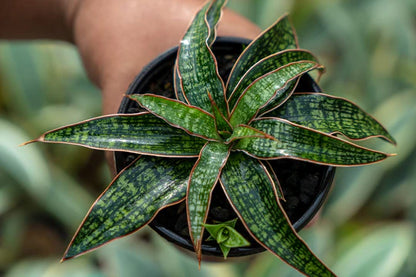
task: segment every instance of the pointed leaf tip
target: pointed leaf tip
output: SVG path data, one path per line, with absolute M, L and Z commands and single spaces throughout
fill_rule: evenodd
M 266 114 L 265 116 L 281 118 L 306 127 L 329 134 L 340 134 L 352 140 L 361 140 L 378 137 L 395 144 L 395 140 L 381 124 L 369 114 L 352 102 L 346 99 L 322 93 L 298 92 L 290 97 L 282 106 Z
M 120 173 L 93 204 L 70 243 L 62 259 L 65 260 L 79 256 L 104 245 L 115 239 L 123 237 L 136 231 L 147 225 L 162 208 L 178 203 L 185 198 L 188 179 L 194 161 L 189 159 L 172 159 L 146 156 L 142 156 Z
M 389 154 L 362 147 L 342 139 L 308 128 L 301 126 L 283 119 L 275 118 L 263 118 L 258 120 L 253 121 L 251 125 L 255 128 L 275 136 L 279 139 L 279 142 L 257 138 L 244 138 L 238 141 L 234 148 L 257 158 L 264 159 L 269 159 L 290 158 L 308 161 L 319 164 L 338 166 L 356 166 L 370 164 L 381 161 L 387 158 Z
M 277 193 L 268 174 L 267 175 L 264 168 L 258 161 L 243 154 L 234 152 L 230 156 L 229 161 L 226 165 L 221 176 L 220 183 L 227 195 L 233 208 L 246 228 L 256 241 L 271 252 L 296 269 L 307 276 L 335 276 L 326 265 L 315 256 L 301 238 L 297 235 L 279 202 Z
M 235 102 L 235 104 L 231 112 L 230 120 L 229 120 L 232 126 L 236 126 L 240 124 L 247 124 L 255 117 L 259 110 L 265 106 L 270 100 L 275 99 L 273 100 L 279 99 L 279 102 L 283 102 L 291 96 L 291 91 L 287 90 L 289 82 L 320 66 L 319 64 L 313 61 L 300 61 L 296 62 L 292 62 L 276 69 L 258 78 L 245 89 Z
M 177 60 L 177 65 L 178 73 L 181 77 L 181 91 L 185 98 L 193 105 L 201 108 L 206 111 L 211 111 L 211 104 L 207 95 L 203 92 L 210 91 L 221 113 L 227 115 L 227 109 L 224 94 L 224 83 L 219 75 L 216 58 L 210 47 L 215 38 L 215 27 L 221 15 L 222 8 L 226 1 L 222 0 L 207 2 L 195 16 L 179 46 Z
M 255 64 L 262 59 L 268 56 L 287 49 L 294 49 L 298 48 L 296 33 L 291 23 L 288 18 L 288 14 L 283 14 L 277 21 L 264 31 L 247 46 L 234 65 L 227 83 L 227 90 L 226 95 L 229 97 L 245 73 Z
M 30 140 L 22 143 L 18 145 L 19 147 L 26 146 L 26 145 L 34 143 L 39 141 L 39 139 L 32 139 L 34 140 Z
M 201 251 L 201 247 L 204 227 L 208 213 L 212 192 L 219 178 L 222 168 L 226 162 L 230 152 L 229 146 L 221 143 L 209 142 L 203 147 L 199 158 L 192 169 L 188 184 L 186 205 L 187 211 L 187 217 L 190 236 L 196 252 L 197 254 Z
M 127 114 L 107 115 L 93 118 L 46 132 L 37 141 L 52 143 L 61 143 L 81 146 L 93 149 L 115 151 L 124 151 L 134 153 L 158 156 L 174 157 L 196 157 L 199 153 L 201 147 L 205 144 L 205 140 L 191 135 L 182 129 L 173 127 L 162 119 L 148 112 L 133 114 Z

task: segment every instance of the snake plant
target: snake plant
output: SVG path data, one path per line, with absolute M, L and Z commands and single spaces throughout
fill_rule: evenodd
M 353 141 L 379 137 L 395 144 L 394 139 L 376 120 L 354 104 L 344 99 L 321 93 L 306 92 L 293 93 L 300 77 L 313 70 L 323 71 L 323 67 L 312 53 L 298 47 L 296 34 L 286 14 L 248 45 L 236 62 L 226 83 L 219 76 L 216 59 L 210 48 L 216 37 L 216 27 L 226 0 L 207 2 L 195 16 L 180 43 L 174 73 L 176 100 L 152 94 L 127 95 L 147 111 L 141 113 L 108 115 L 95 118 L 47 132 L 33 141 L 73 144 L 95 149 L 136 153 L 141 155 L 119 174 L 93 204 L 64 254 L 63 260 L 73 258 L 111 241 L 136 231 L 149 223 L 161 209 L 185 201 L 190 237 L 199 261 L 201 260 L 201 247 L 212 191 L 215 186 L 221 186 L 238 217 L 249 233 L 259 244 L 307 276 L 334 276 L 333 272 L 316 257 L 294 230 L 280 203 L 278 185 L 272 168 L 265 166 L 265 160 L 288 158 L 319 164 L 342 167 L 364 165 L 381 161 L 392 155 L 359 146 Z

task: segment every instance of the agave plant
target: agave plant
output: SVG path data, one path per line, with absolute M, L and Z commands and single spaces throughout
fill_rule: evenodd
M 271 168 L 264 164 L 265 160 L 287 158 L 334 166 L 350 166 L 370 164 L 383 160 L 391 155 L 359 146 L 351 141 L 380 137 L 392 143 L 395 141 L 378 122 L 354 104 L 346 100 L 321 93 L 294 93 L 299 77 L 313 70 L 324 69 L 310 52 L 299 49 L 295 32 L 286 15 L 258 36 L 243 52 L 236 62 L 225 85 L 219 74 L 216 60 L 210 48 L 216 37 L 215 31 L 225 0 L 207 2 L 196 15 L 180 43 L 174 73 L 176 100 L 152 94 L 140 94 L 128 96 L 147 111 L 139 113 L 102 116 L 47 132 L 33 141 L 73 144 L 96 149 L 137 153 L 141 155 L 119 174 L 93 204 L 64 254 L 63 260 L 73 258 L 115 239 L 136 231 L 150 222 L 161 209 L 185 201 L 190 236 L 199 261 L 201 260 L 201 246 L 213 187 L 220 185 L 237 215 L 251 236 L 262 246 L 305 275 L 314 276 L 335 276 L 312 252 L 293 228 L 280 203 L 279 185 Z

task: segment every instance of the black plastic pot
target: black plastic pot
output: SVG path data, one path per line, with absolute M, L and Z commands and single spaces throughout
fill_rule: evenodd
M 295 229 L 299 231 L 311 220 L 321 207 L 331 187 L 335 171 L 333 167 L 318 165 L 301 161 L 286 159 L 282 159 L 270 162 L 281 184 L 286 201 L 282 204 Z M 173 79 L 173 67 L 176 59 L 177 47 L 165 52 L 145 67 L 132 83 L 126 94 L 146 93 L 150 92 L 174 98 Z M 188 232 L 184 201 L 182 203 L 163 209 L 149 225 L 164 238 L 180 246 L 192 251 L 193 247 Z M 220 74 L 225 81 L 235 61 L 244 48 L 251 41 L 244 39 L 227 37 L 223 38 L 219 37 L 213 45 L 213 51 L 217 58 Z M 237 217 L 227 200 L 220 186 L 215 187 L 207 223 L 211 220 L 226 221 Z M 248 234 L 242 224 L 238 221 L 236 228 L 244 237 L 250 240 L 251 246 L 231 249 L 229 257 L 243 256 L 258 253 L 265 250 Z M 115 152 L 116 167 L 118 172 L 131 163 L 137 156 L 133 154 L 121 152 Z M 320 88 L 309 75 L 304 75 L 300 81 L 296 91 L 309 91 L 321 92 Z M 133 101 L 124 97 L 119 109 L 119 113 L 136 113 L 143 110 Z M 211 241 L 203 242 L 202 249 L 202 254 L 207 255 L 222 256 L 222 252 L 216 243 Z

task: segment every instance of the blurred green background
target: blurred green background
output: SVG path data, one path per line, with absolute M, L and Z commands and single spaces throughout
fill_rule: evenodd
M 38 136 L 44 131 L 100 114 L 101 100 L 99 91 L 87 80 L 75 48 L 68 44 L 56 42 L 0 42 L 0 276 L 227 276 L 300 276 L 268 252 L 228 263 L 203 263 L 200 272 L 196 260 L 185 255 L 146 228 L 135 234 L 119 240 L 77 259 L 60 264 L 59 260 L 77 227 L 93 201 L 111 180 L 101 152 L 59 145 L 34 145 L 18 147 L 20 143 Z M 396 139 L 399 144 L 396 148 L 374 139 L 366 144 L 398 155 L 382 163 L 361 168 L 338 169 L 334 188 L 320 218 L 314 226 L 300 233 L 314 251 L 340 276 L 393 276 L 408 277 L 416 276 L 416 27 L 416 0 L 314 0 L 230 0 L 229 7 L 240 12 L 265 28 L 288 10 L 298 33 L 300 45 L 316 54 L 328 70 L 319 83 L 325 92 L 353 100 L 383 123 Z

